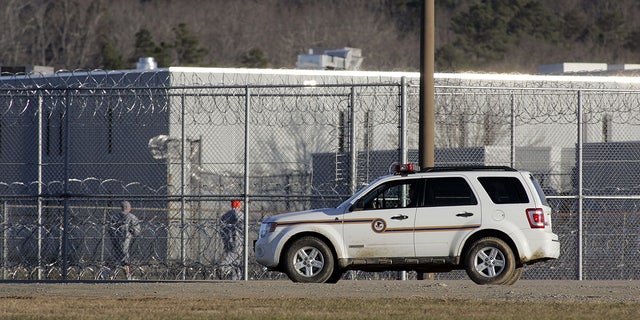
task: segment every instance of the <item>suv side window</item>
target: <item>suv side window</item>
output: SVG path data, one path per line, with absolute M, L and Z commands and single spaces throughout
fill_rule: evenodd
M 514 177 L 479 177 L 478 179 L 481 184 L 492 200 L 496 204 L 506 204 L 529 203 L 529 199 L 523 186 L 518 178 Z
M 427 179 L 425 194 L 425 204 L 427 207 L 442 206 L 451 206 L 474 205 L 478 204 L 477 200 L 467 181 L 461 177 L 447 177 L 445 178 L 431 178 Z
M 399 180 L 386 182 L 378 186 L 359 199 L 354 205 L 351 210 L 369 210 L 382 209 L 403 208 L 416 207 L 418 198 L 418 194 L 417 189 L 419 185 L 419 179 L 412 179 L 410 180 Z

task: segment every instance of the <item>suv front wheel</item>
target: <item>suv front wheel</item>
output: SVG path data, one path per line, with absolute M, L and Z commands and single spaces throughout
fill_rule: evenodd
M 284 271 L 293 282 L 312 283 L 337 282 L 333 278 L 335 265 L 334 258 L 330 249 L 324 242 L 317 238 L 307 236 L 296 240 L 288 246 L 285 252 L 284 259 Z
M 516 269 L 515 257 L 511 248 L 502 239 L 491 237 L 486 237 L 476 241 L 467 252 L 465 259 L 465 268 L 467 273 L 471 280 L 478 284 L 511 284 L 520 277 L 515 275 Z

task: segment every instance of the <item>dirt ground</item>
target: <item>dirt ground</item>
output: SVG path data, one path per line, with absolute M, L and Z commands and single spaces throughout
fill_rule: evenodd
M 279 297 L 288 298 L 338 297 L 355 298 L 387 298 L 420 297 L 440 299 L 470 299 L 474 300 L 579 302 L 592 301 L 615 303 L 640 303 L 640 281 L 573 281 L 521 280 L 511 286 L 479 286 L 468 280 L 427 280 L 389 281 L 343 280 L 335 284 L 300 284 L 285 280 L 276 281 L 208 281 L 186 282 L 92 282 L 57 283 L 7 282 L 0 283 L 0 298 L 49 296 L 90 298 L 109 297 L 125 298 L 130 297 L 142 298 L 146 297 L 163 298 L 179 297 L 208 298 L 223 297 L 228 298 Z

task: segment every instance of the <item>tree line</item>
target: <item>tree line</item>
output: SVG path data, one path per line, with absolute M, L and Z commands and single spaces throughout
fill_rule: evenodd
M 3 26 L 0 30 L 0 65 L 47 65 L 57 70 L 100 69 L 111 70 L 133 68 L 139 57 L 154 56 L 160 67 L 177 66 L 275 68 L 294 68 L 298 55 L 306 53 L 309 48 L 329 48 L 352 47 L 361 48 L 364 58 L 362 70 L 415 71 L 419 69 L 421 0 L 138 0 L 3 0 L 0 5 Z M 634 18 L 640 11 L 640 2 L 632 0 L 435 0 L 436 44 L 436 72 L 476 71 L 495 72 L 534 72 L 539 64 L 570 62 L 634 63 L 640 51 L 640 21 Z

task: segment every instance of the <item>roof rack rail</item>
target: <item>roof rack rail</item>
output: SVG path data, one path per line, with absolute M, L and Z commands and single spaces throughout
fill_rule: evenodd
M 509 166 L 452 166 L 450 167 L 430 167 L 422 169 L 421 172 L 436 172 L 457 171 L 519 171 Z

